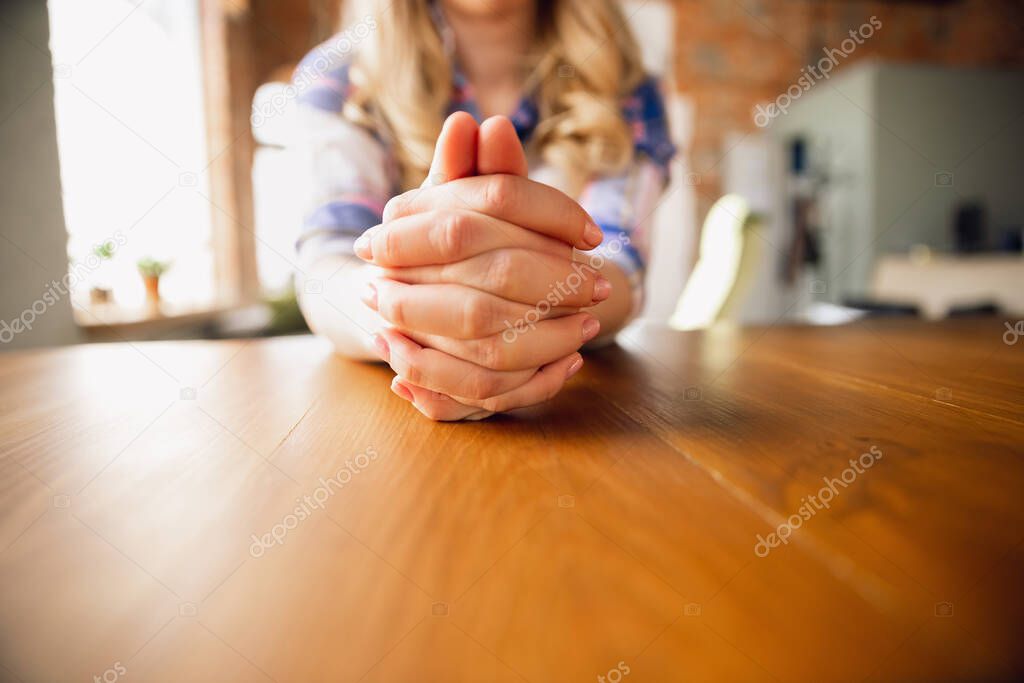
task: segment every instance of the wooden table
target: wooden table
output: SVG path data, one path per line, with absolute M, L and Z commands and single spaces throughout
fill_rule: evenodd
M 467 424 L 431 424 L 388 390 L 388 370 L 336 358 L 316 339 L 96 345 L 0 356 L 0 678 L 7 680 L 256 681 L 585 681 L 1019 679 L 1024 675 L 1024 503 L 1024 341 L 1004 343 L 1004 320 L 983 319 L 935 324 L 869 321 L 838 328 L 781 327 L 683 334 L 649 326 L 595 355 L 552 404 L 520 414 Z

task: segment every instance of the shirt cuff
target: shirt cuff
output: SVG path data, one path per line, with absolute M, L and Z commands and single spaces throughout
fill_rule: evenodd
M 354 199 L 347 199 L 330 202 L 317 208 L 304 220 L 302 230 L 296 244 L 296 249 L 302 261 L 309 262 L 326 254 L 353 254 L 353 241 L 367 229 L 382 222 L 381 211 L 369 201 Z

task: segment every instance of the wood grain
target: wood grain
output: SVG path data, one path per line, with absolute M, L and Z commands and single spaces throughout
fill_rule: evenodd
M 431 424 L 388 390 L 388 369 L 340 360 L 315 338 L 96 345 L 0 355 L 0 680 L 60 680 L 229 681 L 581 681 L 1017 679 L 1024 675 L 1019 643 L 1024 627 L 1024 504 L 1024 343 L 1003 343 L 1003 321 L 985 318 L 934 324 L 870 321 L 839 328 L 784 327 L 680 333 L 653 326 L 633 330 L 616 346 L 588 356 L 586 367 L 551 404 L 478 423 Z M 797 524 L 791 516 L 854 459 L 872 451 L 883 455 Z M 756 544 L 787 522 L 795 526 L 787 542 L 759 557 Z

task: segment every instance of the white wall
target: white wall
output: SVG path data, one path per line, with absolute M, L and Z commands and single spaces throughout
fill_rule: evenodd
M 53 80 L 46 3 L 32 0 L 3 0 L 0 6 L 0 147 L 3 151 L 0 161 L 0 343 L 0 352 L 21 347 L 69 343 L 77 340 L 78 333 L 72 318 L 70 302 L 66 296 L 46 297 L 46 292 L 67 273 L 66 240 L 62 205 L 53 104 Z M 32 329 L 14 335 L 8 327 L 18 317 L 31 324 Z
M 868 170 L 874 163 L 874 149 L 868 124 L 875 115 L 874 85 L 870 70 L 850 69 L 827 81 L 821 81 L 796 101 L 786 114 L 778 115 L 763 132 L 725 141 L 730 152 L 724 161 L 723 189 L 749 198 L 753 209 L 765 217 L 759 233 L 763 240 L 762 263 L 739 316 L 746 323 L 771 323 L 779 319 L 798 318 L 811 300 L 810 281 L 819 278 L 835 282 L 820 298 L 837 301 L 841 292 L 853 290 L 866 280 L 871 266 L 871 258 L 855 258 L 855 254 L 869 254 L 873 233 L 873 197 Z M 810 156 L 829 160 L 817 170 L 828 178 L 822 209 L 832 230 L 822 238 L 823 262 L 819 273 L 806 273 L 789 287 L 780 276 L 792 236 L 788 179 L 790 163 L 789 139 L 799 136 L 806 137 L 811 148 Z
M 817 169 L 826 177 L 822 211 L 827 232 L 821 235 L 822 262 L 818 277 L 829 285 L 822 298 L 836 302 L 845 293 L 861 291 L 873 268 L 874 210 L 875 198 L 872 171 L 876 166 L 875 127 L 877 99 L 874 65 L 852 68 L 818 84 L 794 104 L 788 114 L 776 120 L 771 129 L 772 136 L 783 149 L 784 166 L 780 170 L 786 177 L 789 165 L 787 140 L 803 135 L 810 144 L 809 155 L 814 164 L 816 159 L 828 160 Z M 779 214 L 783 229 L 779 231 L 787 238 L 791 235 L 791 214 Z M 791 211 L 788 205 L 781 210 Z
M 798 318 L 811 300 L 842 301 L 844 297 L 866 295 L 879 255 L 905 252 L 913 244 L 926 244 L 941 251 L 950 250 L 954 208 L 960 202 L 978 197 L 987 207 L 992 235 L 1005 228 L 1024 225 L 1024 193 L 1021 186 L 1024 151 L 1024 73 L 881 63 L 867 60 L 817 84 L 795 101 L 786 114 L 777 116 L 757 139 L 774 149 L 775 162 L 758 161 L 775 198 L 762 208 L 770 214 L 766 234 L 781 252 L 788 250 L 791 233 L 791 210 L 787 203 L 788 141 L 797 136 L 807 139 L 812 165 L 826 177 L 820 205 L 825 232 L 821 236 L 822 260 L 817 274 L 809 272 L 793 287 L 784 286 L 778 276 L 781 255 L 774 249 L 766 249 L 764 266 L 741 318 L 746 322 L 771 322 L 794 303 L 787 317 Z M 750 173 L 730 171 L 727 166 L 725 190 L 751 194 L 733 178 L 749 177 Z M 818 277 L 828 283 L 827 292 L 810 294 L 810 281 Z M 953 172 L 953 186 L 937 184 L 937 173 Z M 744 164 L 752 162 L 731 153 L 729 163 Z
M 909 65 L 883 65 L 875 69 L 878 126 L 873 126 L 877 146 L 875 223 L 878 253 L 901 251 L 918 242 L 942 250 L 952 249 L 952 224 L 956 203 L 979 198 L 987 208 L 991 234 L 1012 225 L 1024 226 L 1024 119 L 1024 72 L 949 68 Z M 954 175 L 952 186 L 936 185 L 936 173 L 949 171 Z M 907 207 L 918 196 L 917 204 Z

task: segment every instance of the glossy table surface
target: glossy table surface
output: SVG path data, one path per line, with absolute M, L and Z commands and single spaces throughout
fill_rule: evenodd
M 875 320 L 834 328 L 777 327 L 681 333 L 651 326 L 632 331 L 617 346 L 588 355 L 584 369 L 550 405 L 477 423 L 430 423 L 388 390 L 388 368 L 345 361 L 310 336 L 253 341 L 110 344 L 0 355 L 0 680 L 27 681 L 585 681 L 1018 679 L 1024 676 L 1024 339 L 1007 333 L 1006 320 L 987 318 L 934 324 Z

